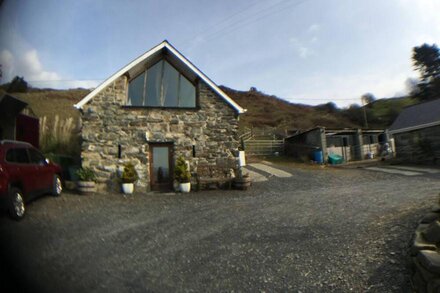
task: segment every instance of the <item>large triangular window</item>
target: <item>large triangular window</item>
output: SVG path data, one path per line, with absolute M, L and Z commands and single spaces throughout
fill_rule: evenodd
M 129 83 L 127 104 L 130 106 L 142 106 L 149 107 L 192 108 L 196 107 L 196 88 L 187 78 L 180 73 L 170 64 L 166 60 L 161 60 L 149 68 L 144 72 L 132 79 Z

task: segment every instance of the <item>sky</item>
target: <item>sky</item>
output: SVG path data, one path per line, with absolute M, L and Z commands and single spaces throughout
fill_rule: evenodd
M 296 103 L 315 105 L 333 101 L 341 108 L 361 101 L 360 96 L 370 92 L 377 98 L 400 96 L 408 92 L 405 82 L 409 78 L 417 78 L 418 74 L 411 66 L 412 47 L 428 44 L 438 43 L 440 39 L 440 1 L 436 0 L 265 0 L 224 0 L 220 1 L 194 0 L 132 0 L 128 1 L 98 0 L 4 0 L 0 7 L 0 60 L 3 76 L 0 83 L 8 82 L 16 75 L 24 77 L 32 86 L 56 88 L 93 88 L 137 57 L 166 39 L 217 84 L 240 90 L 256 87 L 260 91 Z

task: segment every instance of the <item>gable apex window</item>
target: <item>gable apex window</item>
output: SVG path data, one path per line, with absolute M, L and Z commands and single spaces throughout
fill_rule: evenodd
M 129 81 L 127 105 L 130 106 L 156 107 L 177 108 L 196 108 L 196 88 L 190 81 L 165 60 L 161 60 L 148 68 L 148 69 Z

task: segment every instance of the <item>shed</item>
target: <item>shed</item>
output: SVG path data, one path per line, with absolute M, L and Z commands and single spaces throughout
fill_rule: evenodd
M 38 148 L 39 146 L 39 122 L 37 118 L 27 115 L 22 112 L 29 106 L 26 102 L 16 97 L 9 94 L 4 94 L 0 96 L 0 140 L 4 139 L 17 140 L 28 142 Z
M 361 160 L 379 155 L 380 149 L 380 145 L 387 141 L 387 135 L 384 129 L 360 129 L 348 128 L 334 129 L 318 126 L 313 128 L 286 138 L 285 141 L 286 154 L 292 156 L 304 159 L 312 159 L 312 153 L 316 150 L 322 150 L 324 158 L 327 158 L 328 154 L 336 154 L 342 156 L 345 161 L 350 161 Z

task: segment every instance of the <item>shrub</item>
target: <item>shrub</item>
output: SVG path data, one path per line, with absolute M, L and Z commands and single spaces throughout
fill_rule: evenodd
M 182 183 L 186 183 L 190 182 L 191 174 L 189 170 L 186 162 L 182 155 L 176 161 L 175 170 L 174 172 L 175 178 L 178 182 Z
M 94 171 L 90 168 L 86 167 L 84 168 L 80 168 L 76 171 L 76 175 L 77 175 L 80 181 L 96 181 L 96 175 Z
M 124 183 L 132 183 L 136 182 L 139 178 L 137 171 L 136 171 L 134 166 L 132 163 L 128 163 L 124 165 L 124 169 L 121 178 L 121 182 Z

